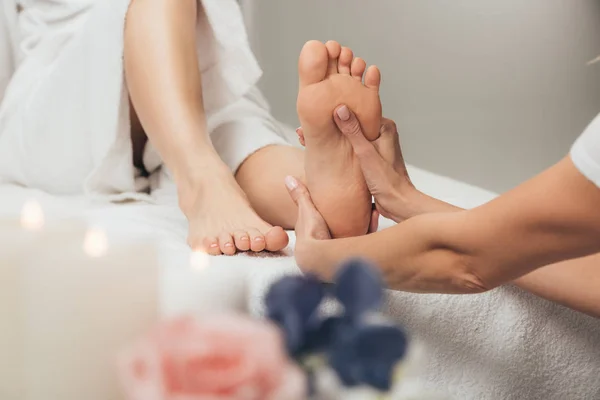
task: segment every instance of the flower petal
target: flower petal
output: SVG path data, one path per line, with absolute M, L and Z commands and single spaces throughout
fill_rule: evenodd
M 287 276 L 274 283 L 269 290 L 265 299 L 265 303 L 267 310 L 267 317 L 280 327 L 283 332 L 288 352 L 293 355 L 301 351 L 305 341 L 305 337 L 310 323 L 316 319 L 315 315 L 321 302 L 325 296 L 325 290 L 321 282 L 315 277 L 311 275 L 304 276 Z
M 346 386 L 353 386 L 365 384 L 382 391 L 387 391 L 391 389 L 394 369 L 407 353 L 408 339 L 404 331 L 395 326 L 371 326 L 355 327 L 352 332 L 344 336 L 332 346 L 329 355 L 329 361 L 332 368 L 337 372 L 340 379 Z
M 282 278 L 271 286 L 265 299 L 266 307 L 268 311 L 272 310 L 293 308 L 298 314 L 302 321 L 307 321 L 318 307 L 325 295 L 325 291 L 323 285 L 315 276 L 309 275 L 303 276 L 287 276 Z
M 338 272 L 335 281 L 334 293 L 337 299 L 341 302 L 345 309 L 346 314 L 349 318 L 356 319 L 360 318 L 365 312 L 377 310 L 381 306 L 383 295 L 383 283 L 379 271 L 370 263 L 361 259 L 351 259 L 343 264 Z

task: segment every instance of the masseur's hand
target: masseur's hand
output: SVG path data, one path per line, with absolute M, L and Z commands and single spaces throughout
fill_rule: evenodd
M 379 138 L 372 142 L 368 141 L 363 134 L 360 124 L 353 112 L 345 106 L 340 106 L 334 112 L 334 119 L 339 129 L 349 140 L 359 161 L 369 189 L 376 202 L 376 211 L 385 217 L 399 222 L 418 214 L 416 210 L 420 208 L 416 204 L 422 194 L 416 190 L 411 181 L 407 172 L 400 145 L 396 124 L 391 119 L 382 118 Z M 296 132 L 300 142 L 304 147 L 304 137 L 302 128 L 298 128 Z M 373 233 L 377 228 L 369 230 Z
M 414 204 L 419 194 L 412 183 L 407 172 L 399 141 L 398 131 L 395 122 L 385 117 L 382 121 L 379 138 L 372 142 L 367 141 L 363 133 L 359 121 L 351 110 L 343 104 L 334 111 L 334 119 L 338 127 L 350 142 L 359 161 L 370 192 L 375 198 L 377 210 L 385 217 L 398 222 L 416 215 Z
M 304 184 L 292 176 L 289 176 L 284 180 L 291 197 L 298 207 L 298 216 L 295 228 L 297 243 L 301 243 L 305 241 L 318 240 L 324 240 L 331 239 L 329 229 L 325 221 L 313 203 L 308 190 Z M 369 230 L 370 233 L 377 231 L 378 225 L 379 213 L 374 210 L 372 214 Z

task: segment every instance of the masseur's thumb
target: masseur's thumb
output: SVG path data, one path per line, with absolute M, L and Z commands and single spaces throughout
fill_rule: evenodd
M 314 208 L 310 195 L 307 188 L 299 181 L 295 178 L 291 176 L 287 176 L 285 179 L 285 183 L 289 193 L 293 201 L 300 207 L 305 207 Z
M 369 162 L 368 159 L 376 158 L 380 158 L 377 151 L 364 135 L 360 123 L 353 112 L 346 106 L 343 105 L 334 110 L 334 119 L 339 129 L 347 138 L 351 144 L 356 155 L 358 157 L 364 162 Z

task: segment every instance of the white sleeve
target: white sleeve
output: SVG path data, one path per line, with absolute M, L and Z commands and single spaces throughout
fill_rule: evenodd
M 582 174 L 599 187 L 600 187 L 600 115 L 598 115 L 588 126 L 582 134 L 572 146 L 570 154 L 574 164 L 579 169 Z
M 10 30 L 13 24 L 14 10 L 10 6 L 14 6 L 10 1 L 4 0 L 0 0 L 0 103 L 5 95 L 4 94 L 14 70 L 13 59 L 13 51 Z

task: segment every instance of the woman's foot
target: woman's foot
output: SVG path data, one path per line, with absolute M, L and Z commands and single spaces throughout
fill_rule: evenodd
M 379 96 L 380 72 L 374 65 L 367 70 L 363 85 L 363 76 L 366 66 L 364 61 L 354 57 L 350 49 L 341 47 L 337 42 L 330 41 L 325 44 L 317 41 L 310 41 L 303 47 L 299 60 L 299 71 L 300 85 L 297 103 L 297 109 L 303 132 L 303 141 L 306 147 L 306 183 L 316 206 L 326 220 L 333 237 L 345 237 L 366 234 L 370 225 L 372 207 L 370 194 L 361 171 L 350 144 L 337 128 L 332 116 L 334 109 L 341 104 L 345 104 L 356 113 L 367 139 L 374 140 L 379 136 L 382 112 Z
M 204 251 L 212 255 L 232 255 L 239 251 L 248 251 L 259 252 L 264 250 L 271 251 L 278 251 L 287 246 L 289 238 L 286 232 L 280 227 L 274 227 L 262 220 L 251 207 L 245 195 L 230 172 L 224 166 L 221 172 L 217 172 L 213 169 L 211 175 L 205 179 L 193 191 L 186 194 L 180 195 L 181 206 L 189 220 L 189 233 L 188 242 L 192 249 Z

